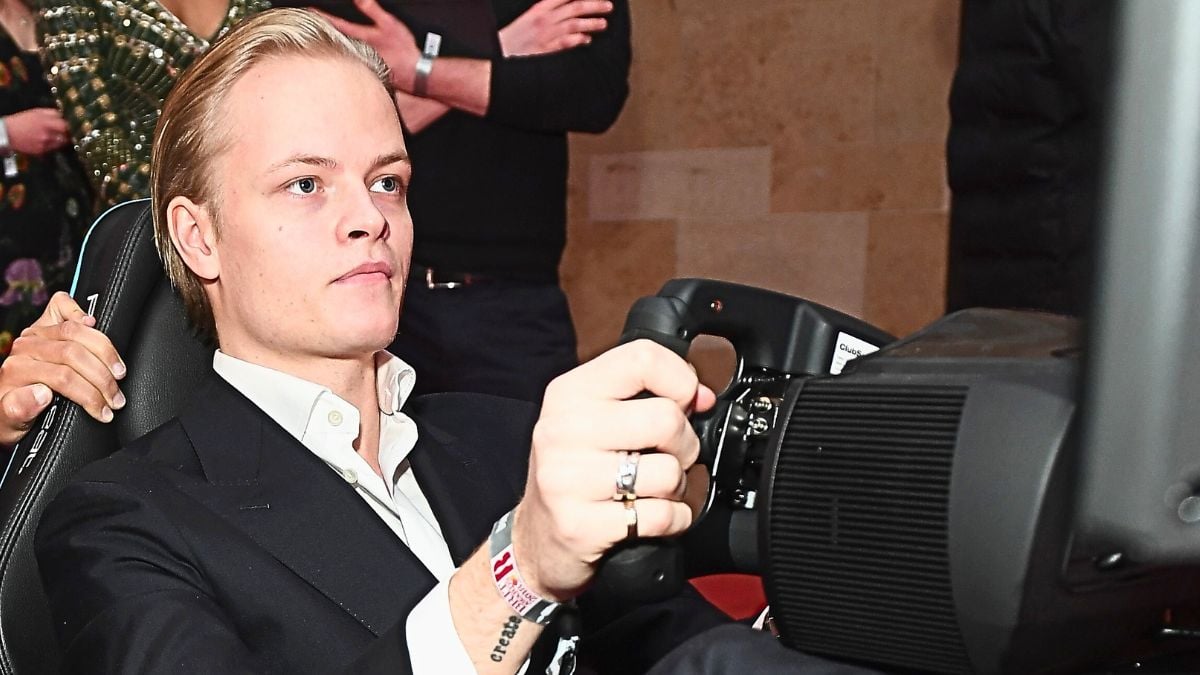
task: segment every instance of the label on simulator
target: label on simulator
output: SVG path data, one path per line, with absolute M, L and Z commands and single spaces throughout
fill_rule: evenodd
M 878 351 L 879 347 L 863 340 L 843 332 L 839 332 L 837 338 L 829 371 L 833 375 L 841 374 L 844 368 L 849 361 L 861 356 L 870 354 Z

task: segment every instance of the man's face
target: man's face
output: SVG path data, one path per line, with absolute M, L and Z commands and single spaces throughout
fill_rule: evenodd
M 223 351 L 254 361 L 311 357 L 351 358 L 371 353 L 389 344 L 395 334 L 412 244 L 412 225 L 405 198 L 411 172 L 397 114 L 385 90 L 366 67 L 346 59 L 287 57 L 260 63 L 244 75 L 229 92 L 225 113 L 232 144 L 216 160 L 220 238 L 215 243 L 220 274 L 209 290 Z

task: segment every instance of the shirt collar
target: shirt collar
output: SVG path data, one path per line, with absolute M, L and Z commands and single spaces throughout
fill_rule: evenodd
M 242 360 L 224 353 L 218 349 L 213 356 L 213 370 L 249 399 L 297 440 L 303 439 L 312 411 L 322 396 L 331 396 L 342 400 L 326 387 L 283 372 Z M 386 415 L 395 415 L 403 406 L 412 392 L 416 377 L 414 369 L 396 356 L 382 350 L 375 354 L 376 382 L 379 410 Z
M 416 376 L 414 369 L 404 361 L 385 350 L 380 350 L 375 356 L 377 393 L 380 411 L 388 415 L 393 415 L 400 411 L 410 396 L 414 388 Z

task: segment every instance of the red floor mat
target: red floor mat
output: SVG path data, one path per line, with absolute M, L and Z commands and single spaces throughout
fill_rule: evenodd
M 707 599 L 734 619 L 742 619 L 757 616 L 766 605 L 765 595 L 760 577 L 752 575 L 727 574 L 701 577 L 690 580 L 694 587 Z

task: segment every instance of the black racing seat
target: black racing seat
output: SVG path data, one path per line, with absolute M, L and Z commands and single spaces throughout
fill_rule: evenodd
M 205 345 L 189 327 L 181 300 L 167 281 L 155 248 L 149 199 L 114 206 L 97 220 L 86 238 L 72 293 L 77 302 L 97 319 L 97 328 L 108 335 L 129 369 L 121 386 L 129 402 L 108 425 L 94 421 L 82 408 L 58 395 L 15 449 L 0 484 L 0 675 L 55 673 L 59 670 L 59 650 L 33 552 L 34 531 L 45 506 L 79 468 L 114 451 L 173 417 L 193 386 L 211 370 L 212 347 Z

